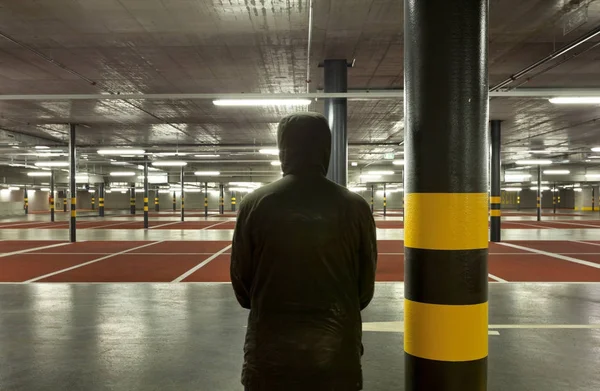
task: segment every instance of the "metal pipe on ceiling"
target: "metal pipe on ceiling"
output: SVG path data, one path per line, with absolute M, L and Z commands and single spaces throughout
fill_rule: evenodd
M 504 87 L 521 78 L 535 69 L 559 57 L 591 39 L 600 34 L 600 26 L 597 26 L 596 28 L 557 50 L 549 55 L 541 59 L 518 72 L 512 75 L 508 78 L 500 83 L 490 88 L 490 91 L 496 91 Z

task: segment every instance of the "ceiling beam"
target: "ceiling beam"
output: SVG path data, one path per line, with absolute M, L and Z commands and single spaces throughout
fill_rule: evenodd
M 170 93 L 148 94 L 16 94 L 8 94 L 0 95 L 0 101 L 12 100 L 39 101 L 55 101 L 92 100 L 122 100 L 126 99 L 147 100 L 182 100 L 186 99 L 193 100 L 234 99 L 323 99 L 327 98 L 368 99 L 403 99 L 403 90 L 397 90 L 356 90 L 344 93 L 326 93 L 322 92 L 304 93 Z M 583 89 L 573 88 L 531 88 L 529 89 L 515 89 L 507 91 L 494 91 L 489 93 L 489 97 L 519 97 L 542 98 L 572 96 L 570 97 L 591 96 L 600 96 L 600 88 Z

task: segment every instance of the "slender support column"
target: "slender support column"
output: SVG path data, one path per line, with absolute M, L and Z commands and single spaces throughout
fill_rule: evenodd
M 50 182 L 50 195 L 49 199 L 50 205 L 50 221 L 53 222 L 55 221 L 55 185 L 54 174 L 54 170 L 51 171 Z
M 541 221 L 541 214 L 542 208 L 541 210 L 542 200 L 542 194 L 541 190 L 542 184 L 541 185 L 542 180 L 541 171 L 541 165 L 538 165 L 537 168 L 537 221 Z
M 488 325 L 488 277 L 487 268 L 488 246 L 489 170 L 488 85 L 488 0 L 404 0 L 404 42 L 405 188 L 406 192 L 404 306 L 405 391 L 485 391 L 487 387 Z
M 148 164 L 147 157 L 144 163 L 144 228 L 147 229 L 149 228 L 149 199 L 148 176 Z
M 371 207 L 371 212 L 374 213 L 374 202 L 375 190 L 374 185 L 371 185 L 371 203 L 370 201 Z
M 501 166 L 501 120 L 491 120 L 491 184 L 490 207 L 490 240 L 493 242 L 501 242 L 501 182 L 500 178 Z
M 559 190 L 557 200 L 558 207 L 560 210 L 561 206 L 561 199 L 560 192 Z
M 24 211 L 25 215 L 28 215 L 28 208 L 29 210 L 28 201 L 28 193 L 26 185 L 24 188 L 24 199 L 23 197 L 24 203 Z
M 176 196 L 176 192 L 173 192 L 172 201 L 172 207 L 173 212 L 176 212 L 177 201 Z
M 99 205 L 98 203 L 99 209 L 99 217 L 104 217 L 105 213 L 105 185 L 104 183 L 100 183 L 99 188 L 99 199 L 98 197 Z
M 92 195 L 91 200 L 91 209 L 94 210 L 95 210 L 95 195 Z
M 234 212 L 236 211 L 236 193 L 232 191 L 231 196 L 231 211 Z
M 183 166 L 181 169 L 180 179 L 181 185 L 181 221 L 183 222 L 185 219 L 185 202 L 184 183 L 184 175 L 185 171 Z
M 520 211 L 520 192 L 521 194 L 520 190 L 518 193 L 517 191 L 517 211 Z
M 204 184 L 204 210 L 205 218 L 209 217 L 208 216 L 208 184 L 206 181 Z
M 68 190 L 65 190 L 65 195 L 63 199 L 63 212 L 67 212 L 67 204 Z
M 130 189 L 130 213 L 131 215 L 135 215 L 136 213 L 136 200 L 135 183 L 132 183 Z
M 332 140 L 330 162 L 327 178 L 343 186 L 347 185 L 348 144 L 347 127 L 347 99 L 343 98 L 336 98 L 334 99 L 325 99 L 325 112 L 332 134 Z M 345 59 L 324 60 L 324 92 L 347 92 L 347 74 L 348 64 Z
M 387 215 L 387 192 L 386 183 L 384 183 L 383 186 L 383 216 L 386 217 Z
M 552 191 L 553 209 L 553 213 L 556 214 L 557 206 L 556 198 L 557 194 L 556 190 L 556 183 L 554 183 L 553 186 Z
M 219 208 L 219 212 L 221 215 L 224 214 L 224 185 L 222 184 L 219 185 L 220 193 Z
M 70 242 L 76 242 L 76 197 L 77 193 L 76 182 L 76 165 L 77 161 L 76 156 L 76 128 L 75 124 L 70 124 L 69 149 L 69 174 L 71 205 L 71 213 L 69 229 L 70 233 Z
M 593 185 L 592 187 L 592 207 L 591 205 L 592 211 L 595 211 L 595 189 Z
M 155 212 L 159 212 L 160 210 L 159 190 L 158 188 L 157 188 L 156 187 L 155 194 Z

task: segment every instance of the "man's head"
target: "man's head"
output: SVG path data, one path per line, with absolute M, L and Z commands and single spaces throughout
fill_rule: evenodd
M 307 112 L 303 112 L 286 116 L 280 121 L 277 133 L 279 153 L 280 158 L 284 175 L 291 174 L 315 174 L 326 175 L 329 165 L 331 146 L 331 132 L 326 119 L 323 115 L 317 113 Z

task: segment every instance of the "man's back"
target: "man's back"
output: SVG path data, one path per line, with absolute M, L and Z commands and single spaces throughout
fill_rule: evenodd
M 292 153 L 291 164 L 289 155 L 282 157 L 285 178 L 260 189 L 247 197 L 240 208 L 234 241 L 231 275 L 236 295 L 243 306 L 251 309 L 246 340 L 243 382 L 251 390 L 356 390 L 361 388 L 360 358 L 362 353 L 360 310 L 368 304 L 373 294 L 376 254 L 375 227 L 368 205 L 361 197 L 325 179 L 322 169 L 316 172 L 313 164 L 298 170 L 294 162 L 300 158 L 304 164 L 311 159 Z M 286 146 L 285 137 L 280 136 L 280 148 Z M 299 141 L 292 136 L 293 145 L 299 148 Z

